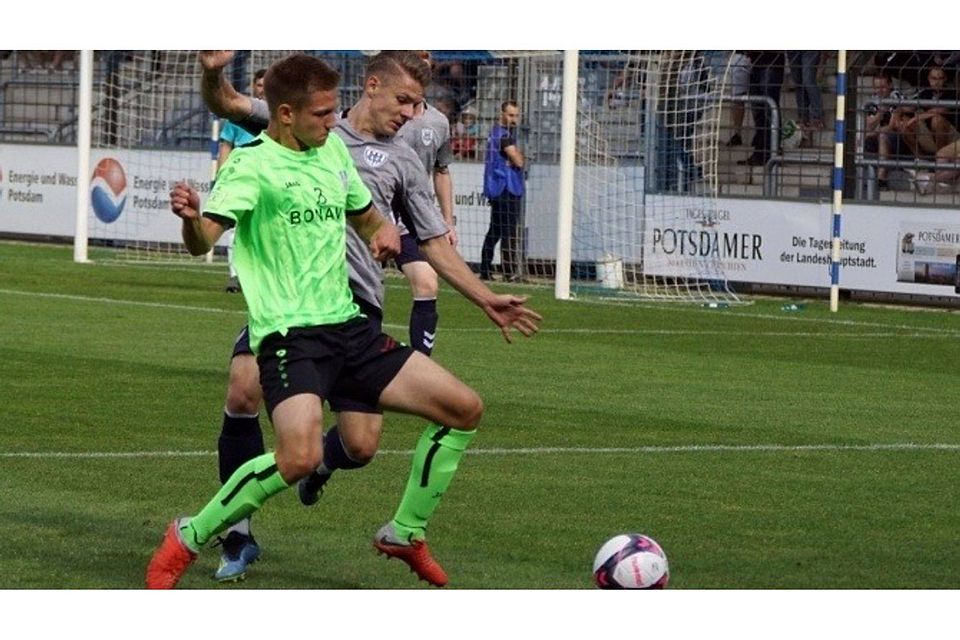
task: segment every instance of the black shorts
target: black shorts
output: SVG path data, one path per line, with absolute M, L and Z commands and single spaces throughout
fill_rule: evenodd
M 341 394 L 335 390 L 327 399 L 331 410 L 338 413 L 346 411 L 375 414 L 382 414 L 376 402 L 370 403 Z M 360 308 L 361 313 L 365 314 L 374 325 L 377 332 L 382 332 L 383 313 L 381 309 L 359 297 L 354 295 L 354 300 Z
M 383 391 L 399 372 L 414 351 L 380 331 L 376 321 L 360 316 L 342 324 L 290 329 L 286 336 L 276 333 L 266 336 L 262 342 L 258 362 L 265 403 L 271 416 L 276 406 L 289 397 L 304 393 L 312 393 L 323 399 L 341 398 L 375 408 Z
M 231 357 L 231 359 L 239 355 L 254 355 L 250 346 L 249 333 L 249 329 L 248 325 L 245 325 L 237 337 L 235 341 Z
M 395 258 L 395 264 L 399 270 L 406 264 L 414 262 L 425 262 L 426 260 L 420 252 L 419 245 L 417 241 L 412 234 L 408 233 L 401 236 L 401 251 Z
M 375 324 L 377 331 L 382 331 L 383 312 L 380 308 L 355 295 L 353 300 L 360 308 L 361 313 L 367 315 Z M 232 352 L 231 359 L 239 355 L 253 355 L 249 339 L 249 327 L 245 325 L 235 340 L 234 348 Z

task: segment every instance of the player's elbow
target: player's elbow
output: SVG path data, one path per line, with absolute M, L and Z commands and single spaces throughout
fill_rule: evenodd
M 211 247 L 207 243 L 194 241 L 196 242 L 186 242 L 186 247 L 190 255 L 197 257 L 205 255 L 209 252 Z

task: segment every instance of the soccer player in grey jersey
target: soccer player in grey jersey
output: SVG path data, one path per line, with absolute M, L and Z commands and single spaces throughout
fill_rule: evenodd
M 448 239 L 452 245 L 456 246 L 455 220 L 453 215 L 452 184 L 448 166 L 452 158 L 449 123 L 446 117 L 432 105 L 422 102 L 417 108 L 417 116 L 401 127 L 397 137 L 405 142 L 415 151 L 431 181 L 445 222 L 449 230 Z M 401 253 L 396 257 L 395 262 L 410 284 L 412 300 L 409 326 L 411 345 L 429 356 L 436 342 L 439 317 L 437 310 L 438 276 L 422 255 L 414 237 L 410 236 L 401 220 L 397 222 L 401 232 Z M 429 62 L 429 54 L 423 51 L 420 55 Z
M 452 234 L 451 244 L 456 245 L 455 218 L 454 213 L 452 180 L 449 170 L 449 165 L 452 160 L 452 151 L 450 143 L 450 125 L 446 116 L 439 109 L 424 101 L 418 109 L 418 115 L 402 127 L 398 135 L 414 149 L 421 161 L 428 176 L 432 178 L 432 183 L 442 215 Z
M 445 225 L 433 198 L 422 164 L 409 146 L 393 138 L 399 129 L 414 116 L 414 108 L 423 100 L 423 87 L 429 80 L 429 71 L 417 55 L 406 52 L 384 52 L 371 59 L 366 71 L 363 96 L 334 131 L 345 142 L 363 181 L 372 193 L 375 205 L 398 216 L 419 242 L 421 251 L 434 269 L 455 288 L 485 312 L 510 341 L 509 330 L 512 325 L 526 335 L 532 335 L 541 316 L 523 306 L 525 297 L 494 294 L 475 276 L 448 240 Z M 423 579 L 440 587 L 448 581 L 445 572 L 432 558 L 424 542 L 426 524 L 456 470 L 457 462 L 472 433 L 430 424 L 418 443 L 406 491 L 394 519 L 376 533 L 374 545 L 382 552 L 405 561 Z M 337 468 L 355 468 L 368 463 L 377 450 L 383 417 L 375 409 L 354 404 L 339 414 L 338 424 L 324 435 L 324 460 L 318 470 L 323 481 Z M 236 92 L 222 73 L 233 55 L 228 51 L 202 52 L 204 99 L 214 113 L 250 127 L 263 122 L 266 106 Z M 366 247 L 350 235 L 347 244 L 351 287 L 356 297 L 381 309 L 383 302 L 382 272 Z M 232 363 L 229 397 L 260 398 L 257 376 L 234 376 L 236 362 Z M 438 450 L 449 459 L 444 465 L 430 464 L 431 450 Z M 504 309 L 521 308 L 515 319 L 508 320 Z M 428 477 L 428 486 L 421 486 L 421 479 Z

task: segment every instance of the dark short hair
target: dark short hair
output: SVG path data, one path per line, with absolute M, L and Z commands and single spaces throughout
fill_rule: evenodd
M 421 56 L 422 51 L 402 50 L 386 50 L 378 53 L 368 61 L 365 71 L 365 79 L 375 76 L 383 78 L 395 78 L 401 74 L 407 74 L 425 88 L 430 84 L 432 75 L 429 63 Z
M 517 102 L 513 100 L 508 100 L 503 102 L 502 101 L 500 108 L 501 112 L 504 112 L 508 106 L 513 106 L 511 107 L 520 108 Z
M 319 91 L 327 91 L 335 89 L 339 86 L 340 76 L 339 72 L 325 62 L 315 57 L 304 54 L 293 54 L 271 65 L 266 73 L 264 81 L 264 92 L 271 115 L 275 115 L 280 104 L 288 104 L 297 109 L 303 107 L 312 93 Z
M 253 79 L 254 83 L 265 76 L 267 72 L 267 68 L 260 68 L 254 72 Z

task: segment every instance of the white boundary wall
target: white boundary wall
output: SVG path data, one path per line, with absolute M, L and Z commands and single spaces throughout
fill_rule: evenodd
M 817 287 L 830 287 L 831 204 L 724 198 L 710 211 L 676 202 L 683 212 L 665 224 L 650 223 L 651 233 L 643 240 L 644 250 L 666 257 L 674 275 L 696 275 L 703 252 L 719 251 L 729 280 L 735 281 Z M 960 217 L 955 209 L 845 205 L 843 214 L 841 288 L 852 290 L 942 296 L 955 296 L 954 288 L 960 244 Z M 75 224 L 77 155 L 74 147 L 19 145 L 0 145 L 0 232 L 73 237 Z M 94 150 L 91 167 L 106 156 L 117 159 L 126 171 L 126 198 L 151 214 L 139 216 L 136 226 L 141 240 L 180 242 L 180 221 L 168 209 L 169 178 L 127 168 L 151 164 L 127 162 L 124 152 Z M 527 253 L 530 258 L 555 258 L 558 166 L 531 166 L 527 208 Z M 489 220 L 489 209 L 482 195 L 482 164 L 469 163 L 452 165 L 461 253 L 468 262 L 478 262 L 480 246 Z M 188 178 L 205 194 L 209 189 L 209 154 L 202 152 L 140 152 L 178 155 L 173 166 L 190 167 Z M 91 239 L 118 239 L 124 215 L 111 225 L 98 220 L 91 211 L 88 216 Z M 619 256 L 628 262 L 638 258 L 641 241 L 624 239 L 623 246 L 637 246 L 636 255 Z M 573 260 L 592 261 L 599 257 L 576 252 Z M 670 199 L 657 196 L 658 209 L 670 208 Z

